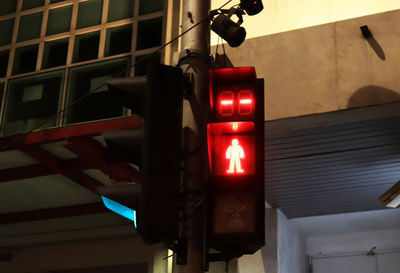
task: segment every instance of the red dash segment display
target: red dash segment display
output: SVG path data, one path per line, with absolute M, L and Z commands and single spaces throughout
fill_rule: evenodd
M 219 102 L 217 105 L 219 114 L 222 116 L 232 116 L 232 115 L 234 112 L 234 95 L 232 91 L 222 91 L 219 96 Z
M 258 83 L 254 68 L 250 67 L 246 67 L 244 68 L 231 68 L 211 70 L 210 73 L 210 96 L 211 118 L 214 122 L 231 121 L 253 121 L 256 115 L 256 95 L 258 88 Z M 262 106 L 262 101 L 258 103 Z
M 239 92 L 238 99 L 239 100 L 238 109 L 239 115 L 243 116 L 250 115 L 254 113 L 254 102 L 253 93 L 249 90 L 242 90 Z
M 254 111 L 255 103 L 253 93 L 251 90 L 241 90 L 238 92 L 234 92 L 230 90 L 226 90 L 219 93 L 216 104 L 218 116 L 223 117 L 233 117 L 237 116 L 241 117 L 254 115 Z

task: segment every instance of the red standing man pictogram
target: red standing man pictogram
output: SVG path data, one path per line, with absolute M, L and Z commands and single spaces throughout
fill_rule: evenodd
M 230 161 L 229 168 L 226 173 L 243 173 L 244 171 L 241 167 L 241 158 L 244 158 L 245 156 L 243 148 L 239 145 L 239 143 L 237 139 L 233 139 L 232 141 L 232 145 L 229 146 L 226 153 L 226 158 L 231 160 Z

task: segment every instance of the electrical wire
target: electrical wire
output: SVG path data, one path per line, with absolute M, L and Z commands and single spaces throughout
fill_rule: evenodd
M 34 131 L 38 129 L 44 125 L 52 119 L 67 111 L 77 104 L 85 99 L 90 96 L 98 90 L 105 86 L 108 83 L 104 82 L 104 83 L 91 90 L 90 91 L 68 105 L 61 110 L 51 115 L 43 121 L 38 124 L 28 131 L 22 134 L 15 138 L 11 141 L 0 148 L 0 152 L 2 152 L 9 148 L 12 145 L 18 142 Z M 158 48 L 148 55 L 142 58 L 138 61 L 119 72 L 111 76 L 113 77 L 117 77 L 122 75 L 126 72 L 130 70 L 141 63 L 149 59 L 166 47 L 176 41 L 181 37 L 199 25 L 206 21 L 210 20 L 209 16 L 202 19 L 198 22 L 168 42 Z M 229 0 L 221 6 L 218 10 L 223 8 L 233 0 Z

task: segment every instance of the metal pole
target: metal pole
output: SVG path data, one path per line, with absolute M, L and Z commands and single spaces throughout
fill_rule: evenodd
M 188 239 L 188 255 L 187 266 L 177 265 L 176 272 L 181 273 L 198 273 L 203 272 L 204 264 L 205 226 L 205 213 L 204 206 L 199 205 L 199 199 L 195 200 L 190 200 L 191 196 L 200 196 L 204 193 L 205 183 L 208 177 L 206 134 L 206 124 L 208 116 L 208 77 L 209 69 L 208 65 L 209 47 L 209 21 L 203 19 L 207 18 L 210 7 L 210 0 L 183 0 L 182 9 L 182 31 L 187 30 L 202 20 L 204 21 L 182 37 L 182 50 L 180 56 L 180 63 L 181 67 L 185 72 L 192 73 L 194 86 L 193 92 L 185 102 L 183 110 L 183 126 L 185 134 L 184 143 L 184 149 L 187 153 L 185 160 L 185 171 L 184 176 L 185 192 L 189 201 L 185 203 L 186 211 L 195 212 L 185 223 L 185 234 Z

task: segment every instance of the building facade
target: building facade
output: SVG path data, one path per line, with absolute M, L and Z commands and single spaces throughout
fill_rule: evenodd
M 399 37 L 400 5 L 395 1 L 284 1 L 264 1 L 264 11 L 257 16 L 244 18 L 248 39 L 238 48 L 225 47 L 227 55 L 235 66 L 255 66 L 258 77 L 265 79 L 265 124 L 266 246 L 255 254 L 242 257 L 230 262 L 229 272 L 301 273 L 312 272 L 319 273 L 342 272 L 398 273 L 400 266 L 400 209 L 386 210 L 377 198 L 399 179 L 400 129 L 400 87 L 397 74 L 400 69 Z M 98 121 L 106 122 L 128 117 L 123 123 L 136 124 L 129 110 L 111 104 L 105 93 L 105 80 L 119 72 L 123 76 L 136 76 L 145 74 L 145 62 L 132 66 L 178 34 L 181 17 L 179 0 L 1 0 L 0 5 L 0 135 L 3 139 L 35 129 L 46 129 L 52 142 L 31 141 L 52 155 L 53 161 L 64 163 L 81 158 L 79 151 L 68 148 L 72 138 L 80 136 L 75 130 L 88 129 L 82 134 L 105 146 L 105 135 L 89 126 Z M 69 169 L 58 170 L 41 156 L 20 147 L 0 152 L 0 272 L 31 273 L 172 272 L 172 259 L 164 259 L 171 253 L 160 245 L 144 246 L 130 223 L 113 214 L 97 210 L 98 196 L 82 183 L 75 186 L 78 176 Z M 115 183 L 113 173 L 88 160 L 78 173 L 105 185 Z M 172 55 L 181 48 L 178 42 L 151 56 L 172 65 Z M 225 263 L 211 263 L 211 272 L 225 272 Z M 367 40 L 361 28 L 367 25 L 375 41 Z M 65 128 L 65 135 L 58 136 L 52 128 Z M 113 130 L 128 129 L 137 125 L 113 126 Z M 23 177 L 28 167 L 36 177 Z M 223 1 L 213 1 L 214 9 L 221 5 Z M 89 207 L 94 210 L 91 214 L 82 212 Z M 60 208 L 68 212 L 59 217 Z M 81 96 L 88 96 L 82 101 L 76 102 Z M 212 44 L 218 43 L 212 35 Z M 212 55 L 217 47 L 211 47 Z

